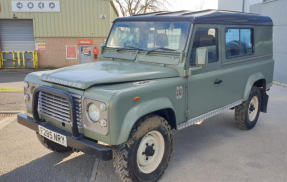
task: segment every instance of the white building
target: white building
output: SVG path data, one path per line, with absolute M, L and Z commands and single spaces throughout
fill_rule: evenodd
M 286 9 L 287 5 L 287 0 L 219 0 L 218 4 L 218 8 L 222 10 L 243 11 L 244 6 L 244 12 L 254 13 L 264 15 L 270 16 L 272 18 L 274 25 L 273 33 L 274 39 L 273 49 L 274 55 L 275 65 L 274 80 L 285 83 L 287 83 L 287 34 L 286 36 L 287 28 L 287 13 Z

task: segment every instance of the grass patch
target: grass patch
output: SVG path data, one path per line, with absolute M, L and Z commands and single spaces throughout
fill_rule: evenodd
M 23 88 L 19 89 L 11 88 L 0 88 L 0 92 L 3 91 L 3 92 L 16 91 L 24 91 L 24 89 Z

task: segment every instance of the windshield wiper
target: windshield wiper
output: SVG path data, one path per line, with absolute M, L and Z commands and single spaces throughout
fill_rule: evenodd
M 118 52 L 122 50 L 126 50 L 126 48 L 133 49 L 141 51 L 145 51 L 144 50 L 137 47 L 131 46 L 128 46 L 124 47 L 116 49 L 117 53 Z
M 147 51 L 147 55 L 148 54 L 157 50 L 161 50 L 170 51 L 179 52 L 177 50 L 168 48 L 160 47 L 161 48 L 156 48 L 152 50 Z

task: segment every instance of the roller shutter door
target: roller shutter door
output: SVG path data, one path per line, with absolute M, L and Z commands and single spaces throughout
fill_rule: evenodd
M 0 20 L 0 29 L 1 45 L 2 51 L 35 51 L 34 33 L 33 30 L 33 21 L 31 20 Z

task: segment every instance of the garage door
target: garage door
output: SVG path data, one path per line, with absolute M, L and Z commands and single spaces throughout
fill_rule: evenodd
M 35 51 L 34 35 L 33 28 L 33 21 L 31 20 L 0 20 L 0 29 L 1 45 L 2 51 Z

